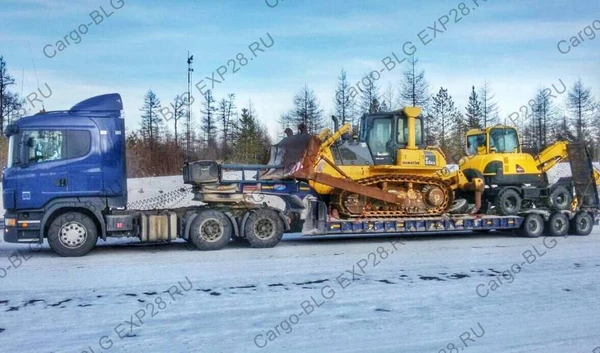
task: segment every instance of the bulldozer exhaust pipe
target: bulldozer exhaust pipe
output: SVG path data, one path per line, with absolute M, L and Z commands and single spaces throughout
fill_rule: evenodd
M 334 115 L 332 115 L 332 119 L 334 124 L 334 131 L 338 131 L 339 127 L 339 119 Z

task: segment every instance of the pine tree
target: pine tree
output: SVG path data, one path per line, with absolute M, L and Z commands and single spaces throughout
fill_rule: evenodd
M 585 140 L 589 141 L 591 133 L 590 124 L 590 118 L 595 115 L 596 107 L 596 101 L 591 93 L 591 89 L 584 86 L 581 79 L 578 79 L 574 84 L 568 94 L 566 105 L 574 121 L 575 128 L 577 139 L 582 141 Z
M 337 118 L 340 120 L 341 124 L 349 123 L 354 126 L 355 124 L 355 112 L 356 106 L 355 97 L 350 94 L 350 85 L 347 79 L 347 75 L 345 70 L 342 70 L 339 78 L 337 87 L 335 91 L 335 110 Z
M 532 108 L 532 120 L 534 123 L 532 130 L 534 134 L 533 140 L 539 143 L 538 149 L 542 149 L 549 145 L 555 137 L 551 135 L 554 130 L 553 127 L 556 122 L 555 117 L 556 113 L 551 98 L 551 93 L 544 89 L 539 89 L 536 93 L 534 100 L 536 102 Z
M 477 94 L 475 90 L 475 86 L 472 86 L 472 91 L 469 97 L 468 104 L 466 108 L 466 127 L 469 129 L 481 129 L 482 126 L 481 122 L 483 114 L 480 101 Z
M 204 96 L 204 101 L 203 101 L 201 110 L 202 122 L 201 126 L 204 137 L 202 141 L 205 147 L 209 152 L 209 156 L 213 156 L 216 155 L 216 134 L 217 130 L 216 117 L 216 113 L 215 100 L 212 93 L 212 90 L 207 90 Z
M 161 129 L 164 123 L 160 117 L 159 110 L 161 106 L 160 100 L 152 90 L 148 90 L 144 98 L 144 103 L 140 110 L 142 113 L 141 120 L 141 133 L 143 140 L 149 144 L 151 150 L 153 150 L 155 144 L 160 138 Z
M 186 117 L 186 102 L 182 95 L 177 95 L 174 99 L 173 103 L 171 104 L 173 109 L 174 131 L 175 145 L 179 148 L 179 135 L 178 128 L 179 120 Z
M 271 142 L 265 127 L 260 124 L 255 114 L 251 101 L 248 108 L 243 108 L 240 115 L 238 132 L 236 138 L 236 142 L 233 147 L 233 157 L 236 162 L 252 164 L 264 163 L 268 157 L 269 149 Z
M 450 142 L 452 138 L 452 133 L 457 125 L 460 115 L 450 94 L 448 94 L 448 90 L 441 87 L 437 94 L 433 97 L 430 111 L 432 123 L 431 124 L 431 128 L 429 132 L 430 138 L 436 138 L 442 150 L 447 154 L 450 150 Z
M 431 97 L 429 84 L 425 78 L 425 71 L 417 68 L 418 59 L 413 56 L 408 61 L 408 66 L 403 75 L 403 81 L 401 82 L 399 94 L 399 100 L 398 105 L 402 107 L 406 106 L 421 107 L 426 111 Z
M 324 128 L 325 124 L 323 120 L 323 111 L 320 107 L 320 103 L 312 90 L 305 86 L 293 98 L 294 107 L 290 114 L 293 118 L 296 125 L 304 124 L 306 127 L 309 134 L 317 134 Z
M 7 67 L 6 63 L 3 57 L 4 56 L 0 56 L 0 128 L 3 132 L 4 128 L 4 120 L 7 115 L 9 115 L 9 110 L 6 104 L 8 100 L 9 93 L 8 90 L 8 86 L 15 84 L 14 78 L 8 74 Z
M 482 115 L 481 117 L 483 128 L 494 125 L 498 118 L 498 109 L 497 104 L 494 100 L 495 96 L 492 92 L 489 82 L 486 80 L 484 80 L 484 84 L 480 89 L 480 103 Z
M 386 111 L 392 111 L 396 108 L 394 108 L 395 100 L 394 88 L 392 84 L 390 82 L 382 95 L 381 100 L 382 98 L 382 106 L 384 102 L 385 103 L 387 108 Z
M 365 77 L 368 78 L 368 83 L 361 89 L 360 98 L 360 114 L 371 114 L 376 113 L 380 111 L 380 101 L 379 88 L 374 82 L 367 74 Z
M 221 125 L 221 142 L 220 146 L 223 159 L 229 159 L 231 153 L 230 148 L 234 141 L 232 137 L 233 132 L 235 123 L 233 120 L 235 113 L 236 109 L 235 102 L 235 94 L 228 94 L 227 98 L 223 98 L 219 103 L 218 112 L 219 118 Z

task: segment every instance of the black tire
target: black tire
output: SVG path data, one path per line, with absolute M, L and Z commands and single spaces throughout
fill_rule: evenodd
M 469 209 L 469 205 L 466 199 L 456 199 L 448 210 L 447 212 L 451 214 L 466 214 Z
M 593 217 L 589 213 L 585 212 L 579 212 L 573 218 L 570 223 L 569 233 L 575 235 L 586 236 L 590 234 L 593 228 L 594 222 Z
M 66 257 L 76 257 L 83 256 L 90 252 L 96 244 L 98 239 L 98 233 L 97 226 L 91 218 L 84 214 L 74 211 L 61 214 L 51 222 L 46 235 L 51 249 L 61 256 Z
M 521 227 L 516 230 L 516 234 L 520 236 L 525 237 L 537 238 L 543 233 L 544 229 L 544 223 L 543 219 L 540 215 L 536 214 L 528 214 L 525 218 Z
M 270 248 L 275 246 L 279 243 L 283 236 L 284 229 L 284 225 L 283 221 L 275 211 L 267 209 L 254 209 L 256 210 L 251 210 L 244 226 L 244 232 L 246 240 L 249 242 L 251 247 L 256 248 Z
M 569 209 L 571 204 L 572 199 L 572 195 L 566 187 L 560 185 L 552 187 L 551 192 L 548 199 L 549 206 L 552 210 L 556 210 L 560 211 Z
M 564 214 L 560 212 L 554 212 L 546 223 L 546 234 L 552 236 L 562 236 L 566 235 L 569 229 L 569 221 L 568 217 Z
M 522 202 L 522 198 L 518 192 L 513 189 L 508 188 L 499 192 L 499 193 L 495 200 L 494 204 L 498 213 L 501 215 L 517 215 L 521 208 Z
M 233 233 L 233 227 L 228 217 L 222 211 L 216 210 L 203 210 L 198 213 L 191 225 L 190 230 L 190 239 L 197 248 L 204 251 L 219 250 L 225 247 L 229 242 Z

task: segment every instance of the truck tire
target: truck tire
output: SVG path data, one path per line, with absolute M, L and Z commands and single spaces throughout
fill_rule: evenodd
M 508 188 L 499 192 L 494 203 L 498 213 L 501 215 L 517 215 L 521 208 L 522 202 L 522 196 L 514 189 Z
M 548 202 L 551 209 L 560 211 L 569 209 L 572 199 L 572 195 L 565 186 L 558 185 L 551 188 L 551 192 L 549 196 Z
M 267 209 L 256 209 L 250 211 L 244 226 L 244 232 L 246 240 L 249 242 L 251 247 L 256 248 L 270 248 L 276 246 L 283 237 L 284 227 L 283 221 L 275 211 Z
M 593 228 L 594 222 L 593 218 L 589 213 L 585 212 L 578 212 L 572 220 L 571 220 L 569 232 L 570 234 L 577 235 L 586 236 L 590 234 Z
M 76 257 L 83 256 L 90 252 L 96 244 L 98 239 L 98 233 L 96 225 L 92 219 L 86 215 L 78 212 L 73 211 L 62 214 L 52 221 L 48 229 L 47 237 L 50 247 L 59 255 L 65 257 Z
M 556 212 L 551 215 L 549 219 L 546 223 L 546 233 L 551 236 L 562 236 L 566 235 L 569 229 L 569 221 L 568 217 L 564 214 L 560 212 Z
M 191 225 L 190 230 L 190 239 L 197 248 L 204 251 L 217 250 L 224 248 L 229 242 L 233 233 L 233 228 L 229 219 L 222 211 L 216 210 L 203 210 L 198 213 Z
M 536 214 L 528 214 L 525 218 L 521 227 L 516 230 L 517 235 L 524 237 L 529 237 L 534 238 L 538 237 L 543 233 L 544 229 L 544 223 L 543 219 L 540 215 Z

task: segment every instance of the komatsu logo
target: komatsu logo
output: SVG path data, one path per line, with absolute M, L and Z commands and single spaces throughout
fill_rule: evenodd
M 402 164 L 407 165 L 418 165 L 420 164 L 419 161 L 402 161 Z

